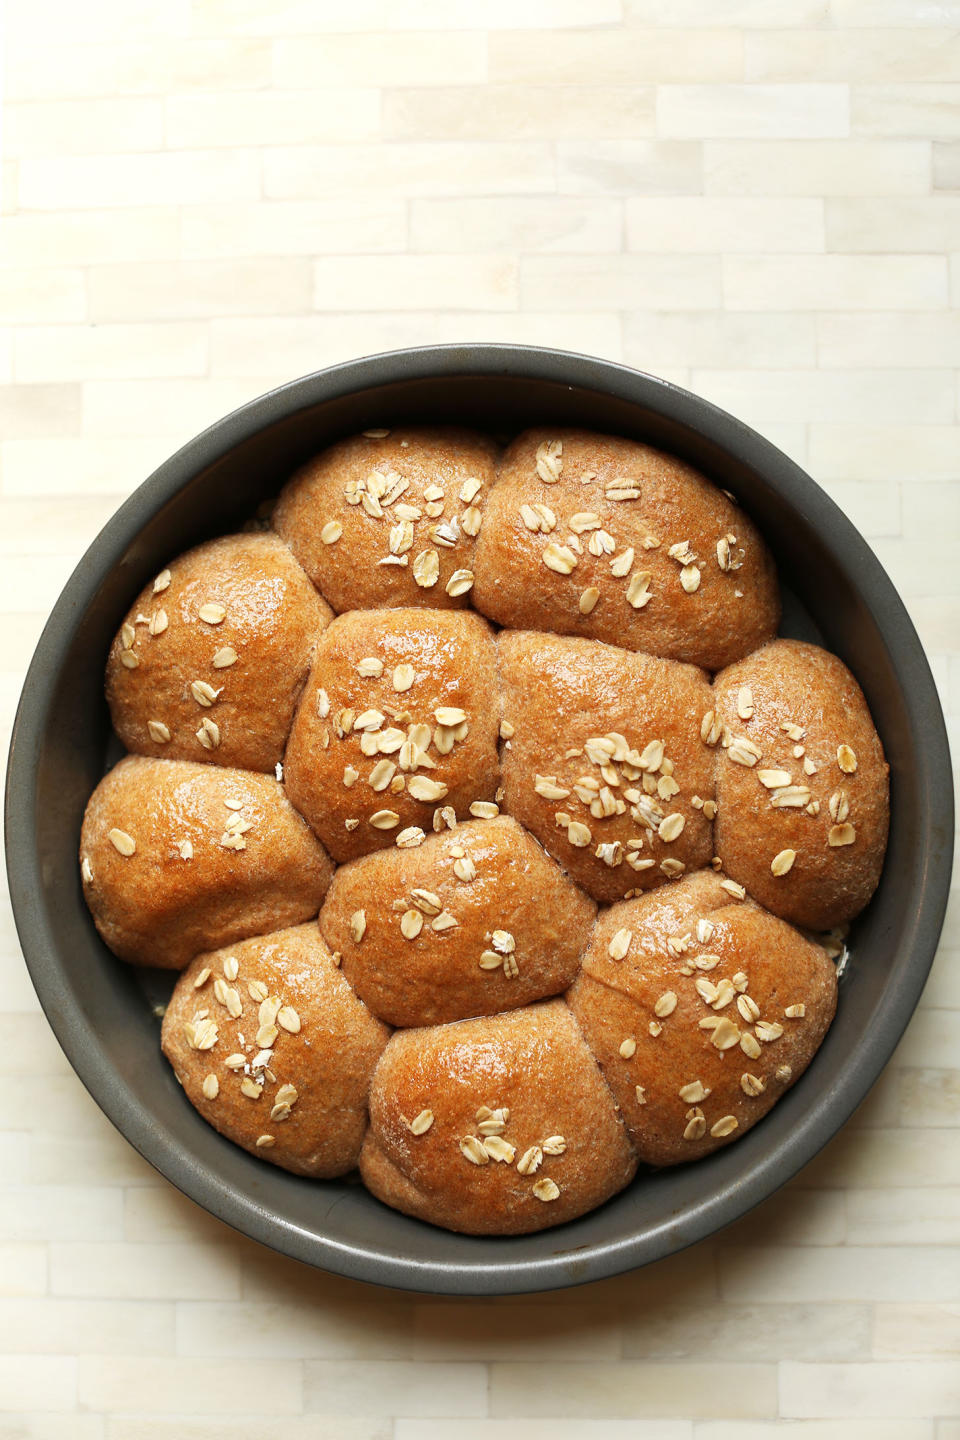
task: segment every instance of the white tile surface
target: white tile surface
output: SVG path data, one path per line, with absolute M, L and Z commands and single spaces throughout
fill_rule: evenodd
M 449 0 L 8 0 L 0 146 L 0 742 L 8 736 L 22 673 L 62 580 L 113 509 L 180 442 L 242 400 L 310 369 L 391 346 L 487 338 L 583 349 L 676 379 L 731 408 L 804 463 L 868 537 L 906 597 L 960 741 L 960 0 Z M 549 1296 L 461 1303 L 378 1291 L 304 1270 L 241 1239 L 164 1184 L 100 1115 L 53 1043 L 25 974 L 7 904 L 0 911 L 3 1114 L 0 1120 L 0 1440 L 505 1440 L 960 1440 L 960 900 L 954 893 L 943 946 L 921 1007 L 881 1083 L 842 1134 L 787 1188 L 722 1235 L 635 1275 Z

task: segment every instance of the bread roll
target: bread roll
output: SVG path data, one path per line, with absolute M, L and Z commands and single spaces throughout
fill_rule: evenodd
M 503 816 L 489 820 L 474 820 L 428 838 L 420 848 L 381 850 L 338 869 L 320 915 L 321 930 L 330 948 L 341 953 L 344 974 L 373 1012 L 395 1026 L 423 1026 L 512 1009 L 565 990 L 574 978 L 593 925 L 597 908 L 514 820 Z
M 115 954 L 135 964 L 180 970 L 198 953 L 316 916 L 334 870 L 326 852 L 287 800 L 282 786 L 270 775 L 185 762 L 126 757 L 103 778 L 87 804 L 79 851 L 85 898 L 104 941 Z
M 569 1003 L 619 1105 L 641 1161 L 660 1166 L 696 1159 L 737 1139 L 753 1126 L 806 1069 L 832 1021 L 836 1004 L 836 972 L 825 951 L 785 923 L 725 889 L 725 877 L 704 870 L 673 886 L 614 906 L 601 915 L 579 976 L 569 993 Z
M 382 1201 L 408 1214 L 452 1230 L 473 1234 L 522 1234 L 544 1229 L 585 1213 L 623 1188 L 635 1174 L 635 1156 L 610 1094 L 564 1002 L 554 1001 L 494 1017 L 469 1020 L 429 1029 L 398 1031 L 393 1035 L 375 1071 L 370 1096 L 371 1123 L 360 1157 L 361 1174 L 368 1188 Z
M 340 973 L 313 923 L 266 934 L 198 957 L 179 978 L 163 1019 L 162 1046 L 189 1101 L 217 1131 L 253 1154 L 294 1173 L 319 1178 L 337 1177 L 355 1168 L 367 1123 L 367 1097 L 372 1073 L 390 1032 L 369 1013 Z
M 337 618 L 320 638 L 314 663 L 285 752 L 285 775 L 290 799 L 305 816 L 338 863 L 392 844 L 415 844 L 443 822 L 440 812 L 466 820 L 477 801 L 492 807 L 500 778 L 497 748 L 499 709 L 495 648 L 489 627 L 479 616 L 413 609 L 352 612 Z
M 180 759 L 272 772 L 280 759 L 318 635 L 333 615 L 279 537 L 267 534 L 239 534 L 212 541 L 183 554 L 144 589 L 129 610 L 108 654 L 106 689 L 114 728 L 129 751 L 171 760 Z
M 533 633 L 501 632 L 498 642 L 506 740 L 501 758 L 505 806 L 594 898 L 609 902 L 707 864 L 712 856 L 711 828 L 713 771 L 710 753 L 700 740 L 700 720 L 712 697 L 705 675 L 692 667 L 620 650 L 598 642 Z
M 301 468 L 282 491 L 272 522 L 319 589 L 336 611 L 399 606 L 466 608 L 473 582 L 473 552 L 495 470 L 497 447 L 488 437 L 453 427 L 375 430 L 338 442 Z
M 503 626 L 583 636 L 716 670 L 774 637 L 781 611 L 773 562 L 755 526 L 728 496 L 682 460 L 634 441 L 569 428 L 527 430 L 512 443 L 502 460 L 477 545 L 473 602 L 478 610 Z
M 727 871 L 771 912 L 809 929 L 824 930 L 850 920 L 867 904 L 877 885 L 883 864 L 889 823 L 888 766 L 862 692 L 840 659 L 816 646 L 792 640 L 778 640 L 717 676 L 713 696 L 718 721 L 729 731 L 716 746 L 718 808 L 715 845 Z

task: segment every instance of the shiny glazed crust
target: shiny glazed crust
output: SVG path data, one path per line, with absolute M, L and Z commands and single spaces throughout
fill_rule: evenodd
M 714 688 L 716 711 L 732 734 L 749 740 L 748 764 L 736 763 L 734 746 L 717 746 L 717 799 L 716 848 L 727 870 L 767 909 L 800 926 L 821 931 L 848 921 L 866 905 L 879 882 L 889 826 L 888 765 L 862 693 L 853 676 L 837 657 L 815 646 L 792 640 L 779 640 L 717 675 Z M 738 704 L 753 713 L 746 720 L 739 714 Z M 792 854 L 789 868 L 775 874 Z M 742 702 L 744 688 L 749 692 L 749 705 Z
M 81 834 L 81 868 L 85 897 L 102 937 L 115 955 L 134 963 L 180 970 L 198 953 L 308 919 L 316 914 L 333 874 L 332 862 L 273 776 L 188 762 L 126 757 L 103 778 L 88 803 Z
M 702 807 L 713 797 L 713 758 L 700 739 L 701 718 L 711 699 L 705 674 L 692 667 L 620 650 L 595 641 L 505 630 L 498 639 L 505 721 L 511 733 L 501 756 L 505 808 L 526 826 L 579 884 L 600 901 L 610 902 L 707 864 L 713 855 L 711 827 Z
M 724 887 L 724 876 L 702 871 L 674 885 L 611 907 L 601 917 L 568 1000 L 618 1102 L 641 1161 L 660 1166 L 696 1159 L 732 1141 L 751 1128 L 806 1069 L 828 1029 L 836 1007 L 836 971 L 825 950 L 752 903 L 736 899 Z
M 317 1178 L 341 1176 L 355 1167 L 367 1125 L 367 1098 L 372 1072 L 390 1033 L 364 1006 L 338 970 L 313 923 L 279 931 L 196 957 L 179 979 L 164 1016 L 161 1045 L 190 1101 L 216 1130 L 245 1149 L 291 1172 Z
M 540 429 L 524 432 L 511 445 L 501 461 L 498 482 L 489 498 L 475 559 L 474 606 L 492 620 L 516 630 L 546 630 L 596 639 L 713 669 L 729 664 L 774 636 L 781 610 L 773 560 L 752 522 L 736 504 L 692 467 L 644 444 L 579 430 Z
M 275 534 L 240 534 L 212 541 L 184 554 L 146 586 L 133 604 L 113 642 L 107 663 L 106 688 L 114 728 L 128 751 L 170 760 L 181 759 L 271 772 L 280 760 L 318 636 L 333 614 Z
M 370 1101 L 371 1124 L 359 1159 L 362 1178 L 375 1195 L 395 1208 L 453 1230 L 474 1234 L 525 1234 L 577 1217 L 625 1187 L 635 1173 L 636 1157 L 608 1089 L 567 1007 L 558 1000 L 519 1011 L 422 1030 L 396 1031 L 374 1072 Z M 463 1141 L 475 1159 L 466 1158 Z M 433 1118 L 424 1131 L 425 1113 Z
M 373 431 L 338 442 L 299 470 L 282 492 L 272 521 L 314 583 L 337 612 L 398 606 L 465 608 L 469 603 L 475 541 L 495 474 L 497 447 L 487 436 L 449 427 Z
M 457 825 L 413 849 L 384 849 L 339 868 L 320 914 L 320 928 L 330 948 L 342 953 L 343 973 L 375 1014 L 395 1026 L 424 1026 L 516 1008 L 566 989 L 576 974 L 595 919 L 596 907 L 516 821 L 504 816 Z
M 431 833 L 435 814 L 445 807 L 464 820 L 475 802 L 494 802 L 499 779 L 497 741 L 500 716 L 495 649 L 489 625 L 477 615 L 404 609 L 354 612 L 338 617 L 322 635 L 286 750 L 285 775 L 289 798 L 305 816 L 338 863 L 393 844 L 408 830 Z

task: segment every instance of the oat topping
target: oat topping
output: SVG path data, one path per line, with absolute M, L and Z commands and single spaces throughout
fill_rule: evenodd
M 477 1166 L 489 1164 L 490 1157 L 482 1142 L 476 1136 L 468 1135 L 460 1140 L 459 1145 L 460 1150 L 467 1160 Z
M 491 819 L 499 815 L 499 806 L 493 802 L 475 801 L 470 804 L 469 809 L 471 815 L 475 818 Z
M 439 577 L 439 555 L 436 549 L 431 548 L 422 551 L 414 558 L 412 569 L 414 579 L 420 588 L 431 588 L 436 584 Z
M 762 757 L 761 749 L 751 741 L 743 737 L 735 737 L 727 748 L 728 758 L 738 764 L 747 767 L 754 767 Z
M 467 593 L 474 585 L 474 573 L 470 570 L 463 567 L 454 571 L 450 577 L 445 587 L 446 593 L 455 598 Z
M 661 1019 L 666 1018 L 673 1014 L 677 1007 L 678 999 L 675 992 L 668 990 L 659 996 L 654 1005 L 654 1012 L 657 1017 Z
M 608 949 L 610 958 L 618 961 L 624 959 L 628 952 L 632 937 L 632 932 L 625 928 L 620 928 L 611 939 Z
M 534 1174 L 543 1162 L 543 1151 L 540 1146 L 534 1145 L 525 1150 L 517 1162 L 516 1167 L 519 1174 L 523 1175 Z
M 423 929 L 424 919 L 422 912 L 414 907 L 404 911 L 400 923 L 401 934 L 408 940 L 414 940 Z
M 720 887 L 736 899 L 741 900 L 746 899 L 746 892 L 744 887 L 738 883 L 727 878 L 720 882 Z
M 219 747 L 221 739 L 220 728 L 210 717 L 204 717 L 199 728 L 195 733 L 195 737 L 205 749 L 212 750 Z
M 738 1121 L 736 1117 L 732 1115 L 726 1115 L 717 1120 L 710 1128 L 710 1133 L 712 1137 L 720 1138 L 725 1137 L 730 1134 L 738 1128 Z
M 837 764 L 841 771 L 846 774 L 852 774 L 856 772 L 858 764 L 856 755 L 852 748 L 846 744 L 842 744 L 838 747 L 837 754 Z
M 542 553 L 543 564 L 557 573 L 565 575 L 570 574 L 577 564 L 577 556 L 569 546 L 550 541 L 545 547 Z
M 645 571 L 635 571 L 631 576 L 626 592 L 626 598 L 629 604 L 635 609 L 644 608 L 652 598 L 649 588 L 652 578 L 652 573 Z
M 770 868 L 773 875 L 779 877 L 786 875 L 792 868 L 796 859 L 796 850 L 787 848 L 780 851 L 772 860 Z
M 703 1111 L 698 1107 L 688 1109 L 685 1116 L 686 1124 L 682 1134 L 684 1140 L 695 1141 L 702 1139 L 706 1132 L 706 1121 Z
M 537 474 L 544 483 L 553 484 L 558 481 L 563 469 L 563 446 L 561 440 L 549 440 L 542 443 L 537 449 L 535 462 Z

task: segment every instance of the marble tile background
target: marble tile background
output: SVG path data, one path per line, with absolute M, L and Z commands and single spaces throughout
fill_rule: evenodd
M 86 543 L 152 467 L 207 422 L 276 383 L 344 357 L 422 341 L 485 339 L 544 342 L 621 359 L 688 385 L 756 425 L 812 472 L 860 526 L 900 587 L 930 654 L 956 743 L 960 713 L 960 0 L 28 0 L 9 0 L 6 17 L 0 263 L 0 717 L 8 732 L 23 672 L 45 615 Z M 930 985 L 893 1063 L 850 1126 L 783 1193 L 719 1237 L 638 1274 L 551 1297 L 460 1303 L 379 1292 L 305 1270 L 235 1237 L 163 1184 L 107 1124 L 68 1069 L 37 1008 L 5 904 L 0 917 L 0 1440 L 559 1440 L 920 1440 L 960 1440 L 960 903 L 954 903 Z

